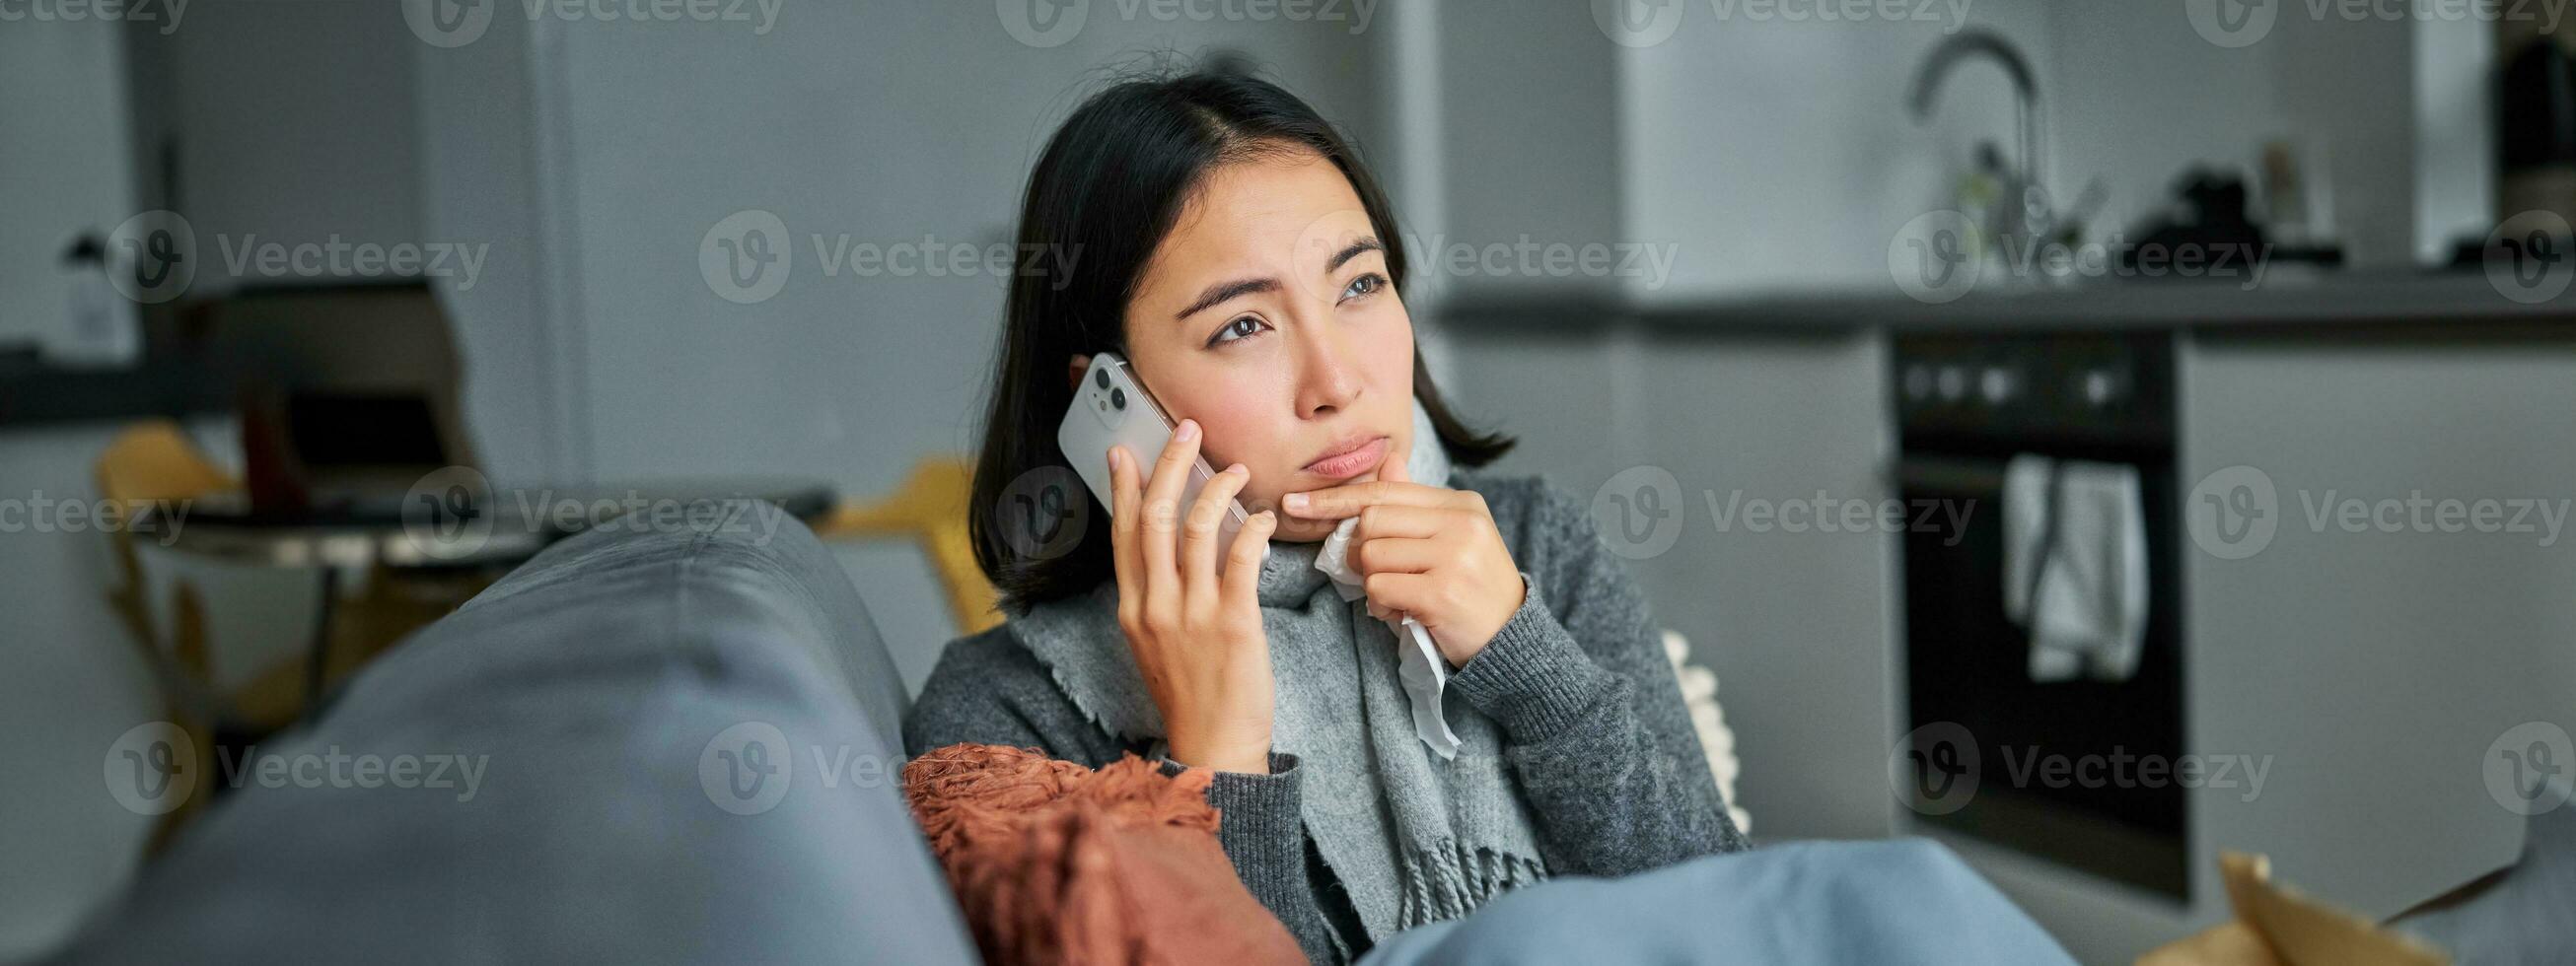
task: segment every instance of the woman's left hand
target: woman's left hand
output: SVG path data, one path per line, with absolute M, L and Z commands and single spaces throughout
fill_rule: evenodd
M 1407 449 L 1390 449 L 1375 481 L 1288 494 L 1282 499 L 1284 509 L 1293 516 L 1324 521 L 1360 517 L 1349 544 L 1349 563 L 1364 575 L 1370 614 L 1386 620 L 1401 611 L 1423 624 L 1452 668 L 1462 667 L 1490 642 L 1526 598 L 1525 584 L 1481 494 L 1411 482 L 1406 474 Z

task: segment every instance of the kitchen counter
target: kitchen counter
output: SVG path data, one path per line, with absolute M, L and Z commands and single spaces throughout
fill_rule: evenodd
M 1871 327 L 1902 329 L 2116 329 L 2167 328 L 2260 334 L 2377 335 L 2423 338 L 2576 337 L 2576 289 L 2535 305 L 2510 300 L 2480 272 L 2318 273 L 2282 267 L 2250 290 L 2238 282 L 2173 280 L 2110 281 L 2009 291 L 1980 290 L 1941 305 L 1917 301 L 1890 284 L 1832 289 L 1754 292 L 1740 297 L 1623 299 L 1613 296 L 1466 296 L 1453 299 L 1440 312 L 1456 334 L 1578 332 L 1582 322 L 1668 334 L 1743 332 L 1830 335 Z
M 45 363 L 30 353 L 0 353 L 0 432 L 81 421 L 159 416 L 181 416 L 225 410 L 234 404 L 230 385 L 200 365 L 172 359 L 148 359 L 123 369 L 66 369 Z

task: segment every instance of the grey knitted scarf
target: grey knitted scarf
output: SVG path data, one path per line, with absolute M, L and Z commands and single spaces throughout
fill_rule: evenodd
M 1442 761 L 1418 738 L 1399 673 L 1398 641 L 1386 623 L 1367 614 L 1365 600 L 1344 601 L 1314 564 L 1319 544 L 1274 542 L 1259 581 L 1259 598 L 1276 680 L 1273 749 L 1299 757 L 1301 812 L 1307 832 L 1346 891 L 1373 941 L 1410 926 L 1461 916 L 1503 891 L 1546 877 L 1532 822 L 1501 758 L 1500 727 L 1462 702 L 1445 702 L 1444 716 L 1461 741 L 1455 760 Z M 1089 594 L 1040 604 L 1007 625 L 1050 672 L 1075 705 L 1121 740 L 1162 742 L 1163 724 L 1115 619 L 1116 583 L 1108 580 Z M 1450 481 L 1449 464 L 1417 403 L 1413 479 L 1437 486 Z

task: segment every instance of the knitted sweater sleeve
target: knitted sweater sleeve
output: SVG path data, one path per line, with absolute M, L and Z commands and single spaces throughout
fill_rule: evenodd
M 1524 602 L 1490 643 L 1450 679 L 1456 694 L 1503 726 L 1505 754 L 1539 826 L 1542 850 L 1552 872 L 1610 876 L 1640 871 L 1703 854 L 1742 850 L 1750 846 L 1727 814 L 1646 603 L 1622 561 L 1604 546 L 1586 505 L 1535 478 L 1494 482 L 1488 497 L 1528 586 Z
M 949 644 L 904 721 L 906 753 L 915 756 L 945 745 L 964 742 L 1039 748 L 1051 757 L 1097 768 L 1139 749 L 1122 743 L 1085 716 L 1057 686 L 1045 667 L 1002 627 Z M 1268 775 L 1218 771 L 1208 788 L 1208 802 L 1221 813 L 1217 840 L 1247 889 L 1286 926 L 1312 962 L 1345 962 L 1353 953 L 1340 945 L 1321 904 L 1299 809 L 1302 775 L 1296 756 L 1273 752 Z M 1165 773 L 1178 772 L 1180 764 L 1163 759 Z

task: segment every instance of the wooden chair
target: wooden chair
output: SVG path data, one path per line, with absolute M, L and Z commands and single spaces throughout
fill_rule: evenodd
M 167 718 L 187 734 L 196 749 L 200 776 L 208 776 L 216 744 L 254 741 L 292 723 L 307 710 L 312 693 L 310 657 L 280 660 L 260 669 L 237 688 L 217 687 L 216 642 L 210 641 L 205 594 L 193 580 L 169 580 L 166 629 L 155 612 L 153 587 L 129 527 L 107 527 L 116 571 L 106 601 L 136 643 L 163 696 Z M 489 581 L 485 575 L 408 576 L 379 569 L 352 595 L 333 608 L 329 627 L 317 628 L 325 643 L 323 654 L 331 679 L 343 678 L 407 634 L 451 611 Z M 93 466 L 98 493 L 127 519 L 157 504 L 201 499 L 238 490 L 241 483 L 209 459 L 175 422 L 158 418 L 131 426 L 114 437 Z M 162 818 L 149 847 L 156 853 L 211 795 L 199 794 Z
M 212 667 L 202 593 L 190 582 L 175 582 L 170 593 L 170 627 L 166 638 L 154 617 L 150 589 L 129 527 L 106 527 L 116 568 L 115 582 L 106 593 L 109 608 L 127 628 L 160 686 L 169 719 L 187 733 L 196 751 L 197 776 L 210 775 L 215 727 L 230 714 L 230 704 L 209 685 Z M 139 423 L 116 436 L 93 466 L 98 492 L 126 521 L 159 502 L 192 500 L 237 488 L 238 482 L 203 455 L 177 423 L 164 419 Z M 197 795 L 160 819 L 148 848 L 157 853 L 181 825 L 202 806 L 206 795 Z
M 974 467 L 965 457 L 931 457 L 918 464 L 893 494 L 877 501 L 843 506 L 813 528 L 824 538 L 897 538 L 914 540 L 928 558 L 946 593 L 952 615 L 962 634 L 974 634 L 1003 622 L 997 607 L 998 595 L 975 562 L 967 521 Z

